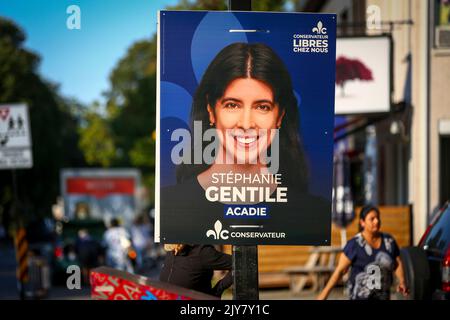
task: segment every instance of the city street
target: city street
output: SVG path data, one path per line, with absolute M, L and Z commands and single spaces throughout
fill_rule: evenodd
M 0 245 L 0 284 L 0 300 L 15 300 L 20 298 L 17 290 L 16 275 L 15 270 L 16 266 L 14 248 L 11 242 L 7 245 L 3 244 Z M 274 289 L 260 289 L 259 294 L 260 300 L 314 300 L 318 293 L 307 290 L 298 294 L 292 294 L 288 288 L 278 288 Z M 61 286 L 52 286 L 47 296 L 42 299 L 47 300 L 90 300 L 90 287 L 83 285 L 80 290 L 70 290 L 65 287 Z M 348 300 L 342 287 L 338 287 L 333 289 L 328 300 Z M 161 265 L 154 268 L 146 270 L 142 270 L 139 274 L 149 278 L 157 280 L 159 276 Z M 232 300 L 232 290 L 228 289 L 222 296 L 222 300 Z M 399 299 L 398 294 L 394 294 L 390 297 L 393 301 Z
M 16 275 L 16 265 L 14 248 L 12 243 L 0 244 L 0 284 L 0 300 L 15 300 L 20 298 L 17 290 Z M 70 290 L 63 286 L 52 286 L 48 294 L 44 299 L 47 300 L 90 300 L 90 288 L 85 286 L 78 290 Z M 281 289 L 260 289 L 260 300 L 306 300 L 315 299 L 316 293 L 306 292 L 294 296 L 287 288 Z M 140 274 L 152 279 L 157 279 L 159 275 L 160 266 L 149 270 L 143 270 Z M 342 288 L 337 288 L 330 294 L 330 299 L 335 300 L 342 300 L 346 298 L 343 292 Z M 232 300 L 232 291 L 228 290 L 222 297 L 223 300 Z
M 17 288 L 16 275 L 16 266 L 15 253 L 13 244 L 11 242 L 7 243 L 0 243 L 0 300 L 15 300 L 20 298 Z M 90 300 L 90 287 L 83 284 L 80 290 L 75 289 L 71 290 L 64 286 L 59 285 L 57 286 L 52 286 L 47 296 L 42 299 L 51 300 Z M 154 279 L 158 279 L 160 266 L 149 270 L 143 270 L 142 275 Z
M 16 275 L 16 267 L 15 252 L 12 243 L 4 244 L 5 243 L 0 243 L 0 299 L 18 299 L 19 297 L 17 290 Z

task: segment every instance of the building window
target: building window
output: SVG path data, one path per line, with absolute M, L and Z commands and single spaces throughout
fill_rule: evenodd
M 436 21 L 438 26 L 450 26 L 450 0 L 438 0 L 437 8 L 437 21 Z
M 346 9 L 342 11 L 338 17 L 339 22 L 340 26 L 340 32 L 339 36 L 347 36 L 348 34 L 348 25 L 349 23 L 348 10 Z
M 431 12 L 434 12 L 434 22 L 433 22 L 435 26 L 434 31 L 434 40 L 436 48 L 443 48 L 447 49 L 450 48 L 450 0 L 435 0 L 434 5 L 434 10 Z

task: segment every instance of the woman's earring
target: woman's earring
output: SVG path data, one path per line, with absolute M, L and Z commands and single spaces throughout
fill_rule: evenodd
M 210 122 L 210 127 L 213 127 L 214 125 L 214 123 L 212 122 Z

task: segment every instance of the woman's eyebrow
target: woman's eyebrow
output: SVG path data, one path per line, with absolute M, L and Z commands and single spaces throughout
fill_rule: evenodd
M 253 103 L 265 103 L 274 104 L 272 100 L 264 99 L 260 99 L 262 100 L 258 100 Z
M 236 98 L 228 97 L 226 97 L 222 99 L 221 102 L 222 103 L 224 103 L 230 101 L 242 103 L 242 101 Z
M 234 102 L 242 103 L 242 100 L 236 98 L 230 97 L 226 97 L 220 100 L 222 101 L 220 101 L 223 105 L 223 103 L 231 101 Z M 272 100 L 268 99 L 261 99 L 253 102 L 253 104 L 267 103 L 272 105 L 275 103 Z

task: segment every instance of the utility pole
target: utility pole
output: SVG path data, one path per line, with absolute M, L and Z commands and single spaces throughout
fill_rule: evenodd
M 256 245 L 251 246 L 233 246 L 232 254 L 233 258 L 233 279 L 234 283 L 233 288 L 233 300 L 258 300 L 259 298 L 258 263 L 258 250 Z M 251 0 L 228 0 L 228 7 L 230 11 L 252 11 Z

